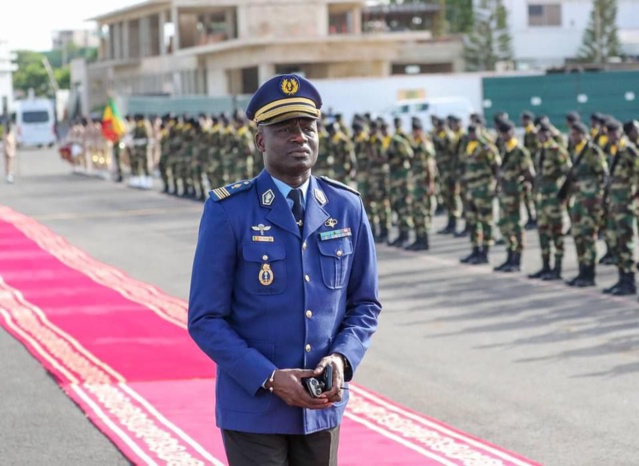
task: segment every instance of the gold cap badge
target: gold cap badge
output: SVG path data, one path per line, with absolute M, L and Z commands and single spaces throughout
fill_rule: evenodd
M 288 96 L 292 96 L 298 93 L 300 85 L 299 80 L 293 76 L 289 76 L 282 79 L 280 83 L 280 88 L 283 94 Z

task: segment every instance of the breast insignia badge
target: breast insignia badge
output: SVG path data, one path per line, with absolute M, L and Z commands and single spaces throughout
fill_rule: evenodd
M 319 189 L 315 189 L 314 191 L 314 195 L 316 199 L 320 204 L 322 206 L 326 204 L 327 203 L 327 199 L 324 193 L 324 192 Z
M 271 206 L 275 198 L 275 195 L 272 189 L 270 189 L 265 192 L 262 195 L 261 202 L 262 200 L 262 205 L 267 206 Z
M 274 242 L 274 236 L 264 236 L 264 232 L 270 231 L 272 227 L 260 223 L 256 226 L 251 226 L 252 230 L 260 233 L 260 235 L 252 235 L 252 242 Z
M 274 279 L 274 275 L 272 270 L 271 269 L 269 264 L 264 263 L 259 273 L 259 280 L 262 286 L 270 286 L 272 283 Z
M 333 228 L 338 224 L 338 220 L 337 220 L 333 218 L 329 218 L 325 223 L 325 226 L 332 228 Z

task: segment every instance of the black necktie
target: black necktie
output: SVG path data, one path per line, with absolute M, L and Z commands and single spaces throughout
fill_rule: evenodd
M 300 229 L 300 232 L 302 232 L 303 226 L 303 220 L 304 210 L 302 206 L 302 193 L 300 189 L 293 189 L 288 193 L 288 198 L 292 200 L 293 202 L 292 212 L 296 222 Z

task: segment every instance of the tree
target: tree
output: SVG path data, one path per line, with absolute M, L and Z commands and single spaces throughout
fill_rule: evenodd
M 480 0 L 478 7 L 475 11 L 472 31 L 464 37 L 464 57 L 466 61 L 467 71 L 481 71 L 494 70 L 498 62 L 513 61 L 512 38 L 508 29 L 508 13 L 501 0 Z
M 618 29 L 616 24 L 617 10 L 617 0 L 593 0 L 593 4 L 590 21 L 584 32 L 582 45 L 578 51 L 578 59 L 584 62 L 595 63 L 606 63 L 609 58 L 619 56 L 620 52 L 620 45 L 618 37 Z
M 26 95 L 31 88 L 36 96 L 46 96 L 51 94 L 49 79 L 45 68 L 42 61 L 43 57 L 41 53 L 30 51 L 22 50 L 16 52 L 17 57 L 16 61 L 17 69 L 13 74 L 13 86 L 16 91 L 20 91 Z
M 447 25 L 447 31 L 452 34 L 469 33 L 472 31 L 474 14 L 473 13 L 473 0 L 449 0 L 445 2 L 445 14 Z

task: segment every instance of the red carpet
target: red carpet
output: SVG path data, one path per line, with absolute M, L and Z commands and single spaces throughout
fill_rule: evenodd
M 215 394 L 214 367 L 190 339 L 186 331 L 186 303 L 164 294 L 153 286 L 136 281 L 115 268 L 98 262 L 37 222 L 8 208 L 0 207 L 0 324 L 26 347 L 54 376 L 64 390 L 131 461 L 137 464 L 169 464 L 176 465 L 225 464 L 221 438 L 215 426 L 214 411 Z M 422 415 L 412 412 L 357 385 L 351 385 L 351 398 L 343 425 L 340 448 L 340 465 L 528 465 L 537 464 Z

